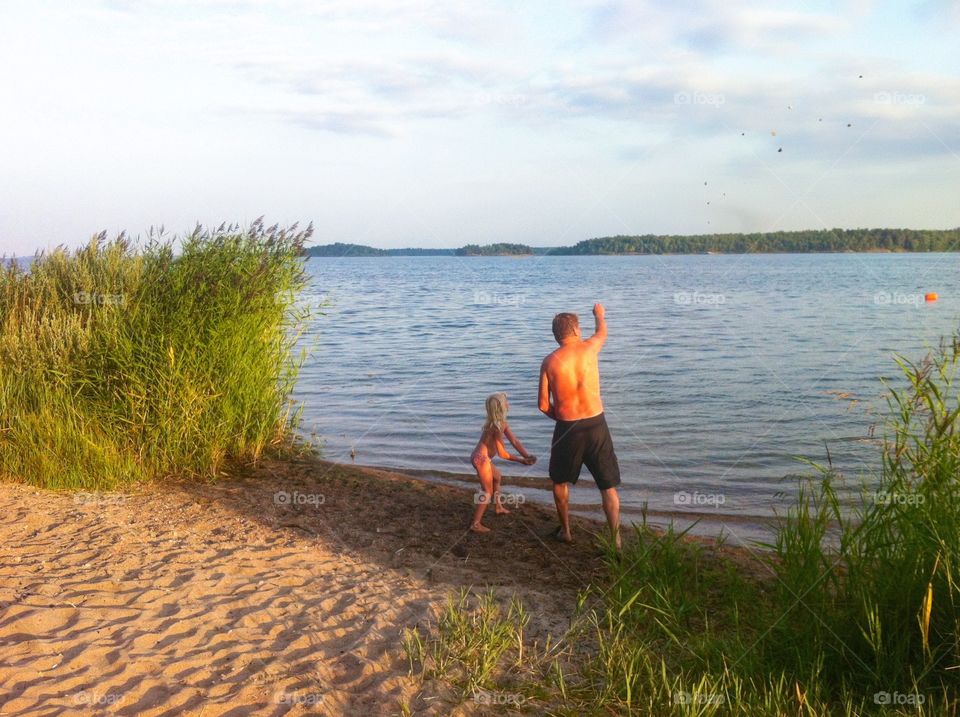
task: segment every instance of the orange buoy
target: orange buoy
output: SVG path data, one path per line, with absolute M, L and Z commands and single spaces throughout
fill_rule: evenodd
M 934 292 L 930 292 L 925 294 L 925 302 L 934 302 L 938 300 L 938 294 Z

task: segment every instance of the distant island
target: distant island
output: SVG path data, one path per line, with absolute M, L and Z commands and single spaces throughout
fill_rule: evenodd
M 412 256 L 442 255 L 453 256 L 591 255 L 794 253 L 829 252 L 947 252 L 960 250 L 960 228 L 944 230 L 880 229 L 839 229 L 760 233 L 742 233 L 691 235 L 621 235 L 583 240 L 572 246 L 554 247 L 534 247 L 522 244 L 498 243 L 483 246 L 471 244 L 455 249 L 434 249 L 420 248 L 382 249 L 350 243 L 337 243 L 306 248 L 303 254 L 316 257 Z
M 556 248 L 534 247 L 519 244 L 499 243 L 482 246 L 476 245 L 469 245 L 456 249 L 401 248 L 397 249 L 383 249 L 362 245 L 336 242 L 338 243 L 310 247 L 304 250 L 304 254 L 310 256 L 328 257 L 411 256 L 441 256 L 491 256 L 512 255 L 516 256 L 536 254 L 556 253 Z

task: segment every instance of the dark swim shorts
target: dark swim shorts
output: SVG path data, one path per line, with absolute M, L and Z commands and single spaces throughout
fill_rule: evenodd
M 620 471 L 611 436 L 603 413 L 593 417 L 572 421 L 556 421 L 549 467 L 549 475 L 554 483 L 576 483 L 579 477 L 582 465 L 586 465 L 600 490 L 604 490 L 620 485 Z

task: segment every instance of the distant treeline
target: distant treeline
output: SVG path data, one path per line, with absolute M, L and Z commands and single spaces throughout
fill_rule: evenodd
M 513 255 L 538 254 L 549 253 L 552 249 L 541 247 L 532 247 L 520 244 L 499 243 L 482 246 L 476 245 L 467 245 L 458 249 L 400 248 L 396 249 L 381 249 L 363 245 L 337 242 L 333 244 L 310 247 L 304 253 L 310 256 L 332 257 L 405 256 L 445 255 L 450 256 L 457 255 L 461 256 L 478 255 Z
M 463 256 L 483 256 L 506 255 L 521 255 L 553 253 L 556 250 L 545 247 L 532 247 L 528 245 L 509 243 L 497 243 L 481 246 L 473 244 L 467 245 L 457 250 L 456 253 Z
M 362 245 L 338 242 L 332 244 L 309 247 L 303 253 L 308 256 L 335 257 L 402 256 L 437 255 L 455 255 L 458 251 L 454 249 L 427 249 L 417 248 L 383 249 Z
M 584 240 L 573 246 L 555 249 L 550 253 L 570 255 L 626 254 L 750 253 L 858 252 L 881 251 L 928 252 L 960 250 L 960 228 L 948 230 L 871 229 L 839 229 L 765 233 L 692 235 L 688 236 L 618 236 Z
M 960 228 L 945 230 L 877 229 L 836 229 L 742 234 L 668 235 L 617 236 L 588 239 L 567 247 L 533 247 L 521 244 L 499 243 L 482 246 L 471 244 L 458 249 L 379 249 L 361 245 L 341 243 L 311 247 L 304 252 L 310 256 L 395 256 L 440 255 L 479 256 L 539 254 L 570 255 L 749 253 L 866 252 L 879 251 L 904 252 L 943 252 L 960 250 Z

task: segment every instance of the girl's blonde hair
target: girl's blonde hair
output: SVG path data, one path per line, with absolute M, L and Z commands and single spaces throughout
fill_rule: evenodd
M 507 406 L 507 395 L 503 392 L 499 392 L 490 395 L 486 400 L 486 421 L 484 425 L 484 429 L 494 426 L 501 432 L 506 422 Z

